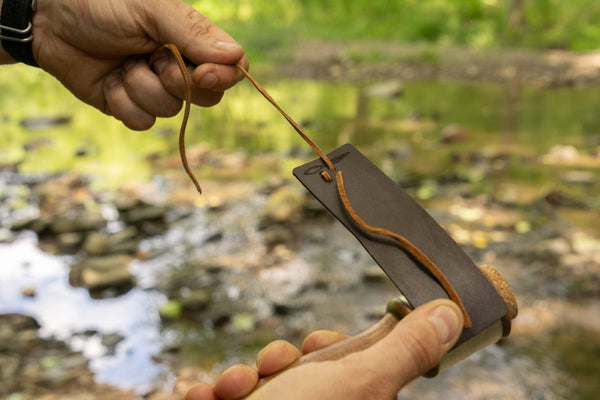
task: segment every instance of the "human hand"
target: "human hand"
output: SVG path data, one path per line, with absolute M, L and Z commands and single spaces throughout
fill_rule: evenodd
M 368 349 L 351 354 L 339 360 L 303 364 L 283 372 L 253 393 L 248 399 L 253 400 L 279 399 L 284 400 L 307 399 L 347 400 L 358 399 L 388 400 L 395 397 L 398 391 L 409 382 L 432 369 L 453 346 L 462 332 L 463 320 L 462 313 L 455 303 L 448 300 L 435 300 L 416 309 L 401 320 L 389 334 Z M 258 373 L 265 375 L 274 373 L 288 366 L 300 356 L 300 352 L 284 342 L 278 341 L 269 345 L 257 355 L 258 371 L 246 366 L 235 366 L 226 371 L 213 387 L 205 384 L 194 386 L 186 395 L 185 400 L 226 400 L 239 398 L 250 392 L 258 380 Z M 321 331 L 308 337 L 303 345 L 304 353 L 324 347 L 343 339 L 339 334 Z
M 190 63 L 188 67 L 193 83 L 192 103 L 203 106 L 211 106 L 219 102 L 225 91 L 243 78 L 235 66 L 239 61 L 247 68 L 247 60 L 241 47 L 227 34 L 207 18 L 180 0 L 38 0 L 33 22 L 33 55 L 40 67 L 54 76 L 79 99 L 120 120 L 131 129 L 142 130 L 150 128 L 158 117 L 169 117 L 178 113 L 181 108 L 185 89 L 183 78 L 175 61 L 166 55 L 157 59 L 153 66 L 148 65 L 148 56 L 164 44 L 173 43 Z
M 244 365 L 236 365 L 229 368 L 219 377 L 214 386 L 204 383 L 200 383 L 192 387 L 185 396 L 185 400 L 230 400 L 237 399 L 248 394 L 255 388 L 260 376 L 268 376 L 282 370 L 297 360 L 301 355 L 310 353 L 336 343 L 350 337 L 341 333 L 324 330 L 319 330 L 308 335 L 303 342 L 301 351 L 289 342 L 282 340 L 271 342 L 258 353 L 256 359 L 257 369 Z

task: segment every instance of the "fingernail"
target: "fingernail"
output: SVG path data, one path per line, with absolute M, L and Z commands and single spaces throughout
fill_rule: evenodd
M 442 305 L 434 309 L 429 316 L 429 320 L 434 326 L 440 340 L 443 344 L 449 343 L 458 333 L 459 327 L 459 318 L 455 310 L 450 307 Z
M 217 43 L 216 41 L 215 47 L 222 50 L 230 50 L 235 49 L 240 47 L 240 45 L 236 43 L 219 41 Z
M 155 71 L 160 74 L 166 67 L 169 61 L 170 60 L 166 57 L 160 57 L 155 61 L 153 66 L 154 66 Z
M 212 88 L 216 85 L 218 81 L 218 76 L 217 78 L 216 74 L 208 72 L 201 79 L 198 85 L 202 88 L 208 89 Z

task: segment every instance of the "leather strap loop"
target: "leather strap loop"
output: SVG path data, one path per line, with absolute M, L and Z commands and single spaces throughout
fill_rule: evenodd
M 7 53 L 18 62 L 22 62 L 31 66 L 39 67 L 33 56 L 32 46 L 33 34 L 33 29 L 32 20 L 36 5 L 35 0 L 4 0 L 2 6 L 0 17 L 0 37 L 2 46 Z

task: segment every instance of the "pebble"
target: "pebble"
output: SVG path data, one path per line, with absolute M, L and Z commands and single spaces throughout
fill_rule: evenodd
M 81 210 L 73 211 L 73 210 L 66 214 L 56 214 L 49 224 L 49 228 L 52 232 L 57 233 L 81 232 L 98 230 L 104 227 L 106 223 L 100 212 L 97 212 Z
M 440 133 L 441 138 L 442 142 L 447 144 L 463 142 L 468 140 L 470 136 L 470 132 L 467 129 L 456 124 L 450 124 L 443 128 Z
M 389 278 L 387 276 L 383 271 L 378 265 L 372 265 L 364 270 L 362 274 L 362 278 L 363 282 L 370 283 L 382 283 L 389 282 Z
M 72 285 L 84 287 L 91 291 L 100 291 L 106 289 L 118 289 L 127 290 L 134 286 L 134 278 L 127 267 L 133 258 L 126 255 L 113 255 L 102 257 L 93 257 L 87 258 L 80 262 L 72 265 L 69 278 Z
M 212 290 L 208 289 L 199 288 L 199 289 L 188 290 L 184 291 L 182 295 L 178 299 L 184 312 L 192 313 L 205 311 L 208 307 L 211 301 Z
M 27 391 L 29 395 L 38 395 L 30 398 L 37 398 L 41 395 L 56 390 L 61 390 L 70 385 L 94 388 L 93 374 L 87 368 L 88 361 L 82 354 L 72 351 L 65 343 L 52 338 L 48 339 L 43 339 L 38 336 L 39 323 L 32 317 L 18 314 L 0 314 L 0 382 L 0 398 L 18 398 L 20 393 Z
M 392 81 L 381 82 L 383 83 L 374 84 L 367 88 L 367 94 L 371 97 L 375 97 L 387 99 L 397 99 L 403 96 L 404 90 L 404 86 L 401 81 L 397 80 L 390 80 Z
M 281 223 L 291 223 L 298 222 L 302 217 L 302 211 L 305 199 L 305 194 L 297 189 L 298 188 L 287 185 L 276 190 L 269 198 L 265 206 L 260 213 L 262 220 L 266 223 L 272 222 Z

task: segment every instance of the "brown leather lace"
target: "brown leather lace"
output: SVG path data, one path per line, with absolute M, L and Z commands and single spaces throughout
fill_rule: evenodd
M 348 198 L 343 182 L 342 171 L 338 171 L 336 175 L 337 186 L 339 195 L 346 210 L 356 224 L 363 230 L 370 233 L 384 235 L 392 238 L 406 251 L 410 254 L 420 263 L 428 269 L 442 286 L 451 299 L 459 306 L 464 316 L 464 326 L 469 328 L 472 324 L 464 305 L 458 294 L 443 272 L 421 251 L 410 241 L 401 235 L 383 228 L 373 227 L 364 222 L 353 209 Z
M 291 125 L 302 138 L 317 154 L 323 161 L 331 172 L 336 172 L 336 180 L 338 193 L 347 213 L 352 219 L 363 231 L 386 236 L 395 240 L 401 248 L 412 256 L 432 274 L 444 289 L 448 295 L 460 308 L 464 317 L 464 326 L 467 328 L 473 326 L 465 307 L 454 287 L 442 271 L 419 249 L 403 236 L 385 229 L 370 226 L 359 217 L 352 207 L 344 186 L 342 171 L 336 171 L 334 164 L 307 133 L 288 115 L 266 91 L 241 65 L 237 63 L 237 67 L 256 88 L 277 110 Z M 173 44 L 167 44 L 155 52 L 151 58 L 151 63 L 156 59 L 157 55 L 163 48 L 168 50 L 174 55 L 185 81 L 185 110 L 179 136 L 179 149 L 183 167 L 200 194 L 202 192 L 199 184 L 188 164 L 185 149 L 185 131 L 189 117 L 191 98 L 191 81 L 185 63 L 178 50 Z M 322 171 L 321 175 L 328 183 L 333 181 L 328 171 Z
M 171 44 L 166 44 L 154 52 L 151 57 L 149 62 L 151 66 L 164 50 L 168 50 L 175 58 L 184 80 L 185 86 L 185 103 L 184 114 L 181 125 L 179 135 L 179 151 L 183 167 L 199 194 L 203 193 L 201 187 L 190 167 L 187 159 L 185 147 L 185 133 L 190 112 L 192 89 L 191 79 L 188 72 L 187 67 L 179 51 L 175 45 Z

